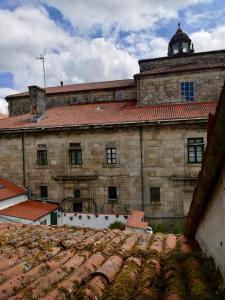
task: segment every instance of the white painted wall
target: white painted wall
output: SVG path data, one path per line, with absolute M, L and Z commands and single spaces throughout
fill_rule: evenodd
M 34 222 L 34 221 L 26 219 L 14 217 L 8 216 L 0 216 L 0 221 L 5 222 L 11 222 L 27 224 L 32 224 L 37 225 L 41 224 L 42 221 L 46 220 L 47 222 L 46 226 L 47 225 L 51 225 L 51 221 L 50 214 L 47 215 L 41 218 Z
M 119 221 L 125 224 L 127 220 L 127 215 L 123 215 L 105 214 L 94 214 L 88 213 L 90 214 L 80 213 L 68 213 L 58 212 L 58 225 L 65 225 L 83 227 L 89 227 L 99 229 L 108 228 L 110 224 L 116 221 Z
M 198 227 L 195 238 L 199 242 L 201 247 L 207 256 L 212 256 L 216 264 L 219 268 L 225 281 L 225 166 L 224 164 L 222 173 L 219 179 L 215 188 L 212 196 L 208 205 L 207 210 Z
M 4 209 L 13 205 L 23 202 L 27 200 L 27 195 L 25 194 L 24 194 L 14 197 L 4 200 L 0 201 L 0 210 L 3 209 Z

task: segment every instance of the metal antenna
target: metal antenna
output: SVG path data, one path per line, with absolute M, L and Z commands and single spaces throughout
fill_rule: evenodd
M 41 60 L 42 60 L 43 68 L 43 72 L 44 84 L 45 90 L 46 88 L 46 82 L 45 67 L 45 57 L 42 55 L 39 56 L 34 59 Z

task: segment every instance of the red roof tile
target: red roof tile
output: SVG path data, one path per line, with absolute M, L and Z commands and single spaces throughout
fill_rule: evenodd
M 18 196 L 26 193 L 26 189 L 15 184 L 1 177 L 0 178 L 0 201 L 6 200 L 6 199 Z
M 148 75 L 149 76 L 158 75 L 162 75 L 172 73 L 184 72 L 197 71 L 205 70 L 210 69 L 225 69 L 225 64 L 223 63 L 210 63 L 206 64 L 189 64 L 173 66 L 169 67 L 165 67 L 157 68 L 142 72 L 134 75 L 134 77 L 144 76 Z
M 52 226 L 48 226 L 0 223 L 1 240 L 0 247 L 0 300 L 13 299 L 39 299 L 43 300 L 72 299 L 119 299 L 123 300 L 134 299 L 193 299 L 224 299 L 217 288 L 221 283 L 216 273 L 215 266 L 202 255 L 197 245 L 188 252 L 182 252 L 183 243 L 192 243 L 180 236 L 171 234 L 167 235 L 157 233 L 152 235 L 132 233 L 125 231 L 107 229 L 99 231 L 93 229 Z M 109 245 L 113 248 L 111 253 L 105 251 Z M 115 238 L 120 242 L 114 244 Z
M 42 118 L 42 119 L 35 123 L 30 121 L 31 117 L 31 114 L 25 114 L 0 120 L 0 130 L 13 129 L 51 128 L 58 127 L 101 126 L 119 124 L 124 124 L 144 122 L 169 121 L 189 119 L 189 120 L 200 119 L 207 119 L 209 114 L 210 113 L 214 113 L 216 108 L 217 101 L 209 102 L 181 103 L 166 104 L 146 106 L 142 107 L 137 107 L 135 101 L 115 102 L 111 102 L 88 104 L 82 104 L 78 105 L 57 107 L 48 110 Z
M 132 213 L 128 218 L 127 223 L 126 221 L 126 226 L 133 228 L 146 229 L 147 229 L 148 225 L 148 223 L 143 221 L 144 219 L 144 212 L 142 211 L 132 211 Z
M 127 79 L 123 80 L 119 80 L 100 82 L 94 82 L 88 83 L 74 84 L 61 86 L 47 87 L 46 89 L 46 93 L 47 95 L 54 94 L 60 94 L 78 92 L 96 90 L 100 90 L 111 89 L 120 88 L 135 87 L 136 85 L 135 81 L 132 79 Z M 23 92 L 21 93 L 14 94 L 6 97 L 8 99 L 20 97 L 25 97 L 29 95 L 29 93 L 27 92 Z
M 8 116 L 4 114 L 0 114 L 0 119 L 4 119 L 8 117 Z
M 0 210 L 0 215 L 8 216 L 26 219 L 34 221 L 37 220 L 42 217 L 57 209 L 58 205 L 46 203 L 44 203 L 40 201 L 29 200 L 9 207 L 2 210 Z

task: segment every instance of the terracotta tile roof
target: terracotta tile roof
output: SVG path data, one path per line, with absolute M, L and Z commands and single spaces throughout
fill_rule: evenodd
M 8 117 L 8 116 L 4 114 L 0 114 L 0 119 L 4 119 Z
M 140 211 L 132 211 L 132 213 L 128 218 L 127 223 L 126 221 L 126 226 L 134 228 L 145 229 L 147 229 L 148 225 L 148 223 L 143 221 L 144 219 L 144 212 Z
M 209 70 L 216 69 L 221 69 L 225 70 L 225 64 L 223 63 L 210 63 L 206 64 L 190 64 L 180 65 L 168 67 L 164 67 L 156 68 L 146 71 L 139 73 L 134 75 L 134 77 L 147 76 L 145 75 L 151 76 L 168 74 L 173 73 L 199 71 L 206 70 L 211 69 Z
M 44 203 L 40 201 L 30 200 L 28 200 L 9 207 L 2 210 L 0 210 L 0 215 L 14 217 L 26 219 L 30 220 L 35 221 L 55 210 L 59 207 L 55 204 Z
M 47 111 L 42 119 L 35 123 L 30 122 L 31 114 L 25 114 L 0 120 L 0 130 L 11 129 L 22 129 L 43 128 L 66 127 L 95 126 L 99 126 L 119 124 L 124 124 L 145 122 L 168 121 L 190 119 L 190 120 L 197 119 L 207 119 L 209 114 L 210 113 L 214 113 L 216 108 L 217 102 L 174 103 L 170 104 L 155 105 L 142 107 L 137 107 L 135 101 L 114 102 L 110 102 L 89 104 L 84 104 L 69 106 L 58 107 L 50 109 Z
M 49 87 L 45 90 L 47 95 L 56 94 L 60 94 L 78 92 L 96 90 L 102 90 L 109 89 L 122 88 L 135 87 L 136 85 L 135 81 L 132 79 L 127 79 L 123 80 L 119 80 L 100 82 L 95 82 L 87 83 L 75 84 L 60 86 Z M 21 93 L 14 94 L 6 97 L 8 99 L 20 97 L 25 97 L 29 95 L 29 93 L 27 92 L 23 92 Z
M 1 238 L 0 243 L 0 300 L 13 299 L 36 299 L 49 300 L 72 299 L 102 299 L 106 300 L 151 299 L 219 299 L 218 292 L 219 281 L 214 267 L 201 255 L 197 246 L 181 236 L 176 236 L 172 234 L 165 235 L 158 233 L 153 235 L 147 234 L 128 233 L 127 231 L 113 230 L 100 230 L 44 226 L 38 225 L 34 226 L 28 225 L 0 223 Z
M 15 184 L 1 177 L 0 178 L 0 201 L 6 200 L 6 199 L 18 196 L 26 193 L 26 189 Z

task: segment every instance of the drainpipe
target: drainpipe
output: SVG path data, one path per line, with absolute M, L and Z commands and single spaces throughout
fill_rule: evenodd
M 141 200 L 142 208 L 143 212 L 145 210 L 144 197 L 144 181 L 143 164 L 143 132 L 142 127 L 139 127 L 140 143 L 140 154 L 141 166 L 140 170 L 141 172 L 140 176 L 141 174 Z
M 22 166 L 23 172 L 22 170 L 23 174 L 23 185 L 25 188 L 26 184 L 25 169 L 25 154 L 24 139 L 24 133 L 22 133 L 22 141 L 21 139 L 22 143 Z

